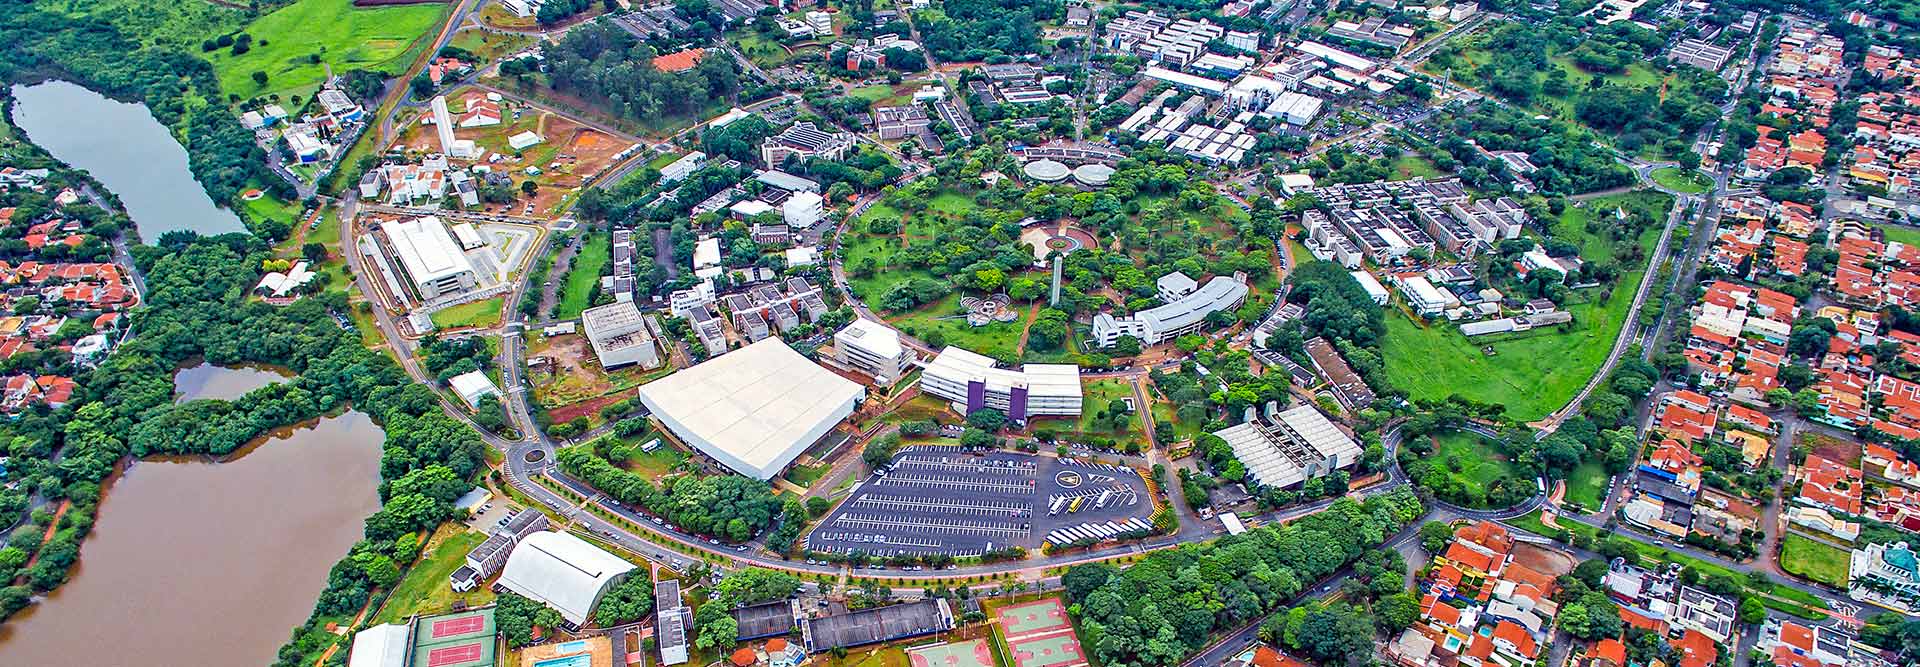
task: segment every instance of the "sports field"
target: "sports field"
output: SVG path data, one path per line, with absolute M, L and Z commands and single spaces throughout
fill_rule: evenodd
M 909 660 L 911 667 L 996 667 L 991 648 L 986 639 L 975 639 L 966 641 L 948 643 L 908 650 Z
M 1010 639 L 1040 632 L 1070 627 L 1064 608 L 1057 598 L 1050 598 L 1002 608 L 998 613 L 998 618 L 1004 632 Z
M 997 612 L 996 617 L 1014 663 L 1011 667 L 1085 667 L 1088 663 L 1063 606 L 1057 597 L 1002 608 Z

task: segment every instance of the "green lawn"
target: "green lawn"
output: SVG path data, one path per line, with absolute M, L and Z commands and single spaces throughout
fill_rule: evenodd
M 1677 167 L 1664 167 L 1651 172 L 1652 179 L 1661 186 L 1679 192 L 1693 194 L 1705 192 L 1711 187 L 1712 183 L 1705 175 L 1696 170 L 1687 170 Z
M 469 530 L 457 523 L 449 523 L 440 530 L 446 536 L 437 546 L 429 545 L 432 550 L 410 569 L 389 595 L 386 604 L 375 617 L 373 623 L 389 623 L 403 620 L 417 613 L 447 610 L 455 600 L 465 601 L 471 606 L 483 605 L 491 601 L 493 595 L 489 587 L 481 586 L 463 594 L 453 592 L 448 585 L 449 576 L 464 563 L 466 554 L 486 539 L 486 534 Z
M 1609 477 L 1603 466 L 1596 462 L 1583 462 L 1570 473 L 1566 480 L 1566 492 L 1564 498 L 1567 502 L 1578 504 L 1590 510 L 1600 508 L 1603 504 L 1603 498 Z
M 489 61 L 494 60 L 526 48 L 534 43 L 534 38 L 525 35 L 514 33 L 500 33 L 479 29 L 469 29 L 456 33 L 449 45 L 468 51 L 481 58 Z
M 1514 471 L 1506 456 L 1499 451 L 1494 443 L 1477 434 L 1461 431 L 1452 431 L 1435 437 L 1436 445 L 1433 455 L 1450 477 L 1462 483 L 1475 498 L 1484 498 L 1487 485 L 1500 478 L 1514 475 Z
M 794 465 L 787 472 L 785 476 L 787 480 L 801 487 L 810 487 L 831 470 L 831 466 L 826 464 L 816 465 Z
M 737 31 L 727 36 L 749 60 L 759 67 L 768 69 L 780 67 L 792 59 L 792 55 L 776 41 L 760 34 L 757 30 L 748 29 Z
M 1536 420 L 1567 404 L 1604 361 L 1626 319 L 1627 312 L 1644 273 L 1644 264 L 1623 267 L 1622 276 L 1607 300 L 1597 288 L 1576 292 L 1566 305 L 1574 323 L 1510 336 L 1492 336 L 1470 341 L 1449 322 L 1418 323 L 1399 309 L 1391 309 L 1386 319 L 1388 335 L 1381 349 L 1388 379 L 1416 399 L 1441 400 L 1455 393 L 1475 400 L 1506 405 L 1509 416 L 1523 420 Z M 1583 259 L 1611 261 L 1615 252 L 1608 241 L 1583 231 L 1592 211 L 1611 212 L 1616 204 L 1658 208 L 1661 220 L 1672 199 L 1660 193 L 1638 192 L 1591 200 L 1587 208 L 1569 207 L 1554 227 L 1555 234 L 1580 244 Z M 1651 226 L 1637 240 L 1649 253 L 1658 238 L 1658 229 Z M 1482 353 L 1482 347 L 1490 347 L 1493 355 Z
M 1433 162 L 1418 154 L 1409 153 L 1401 156 L 1394 161 L 1389 179 L 1391 181 L 1409 180 L 1416 178 L 1433 178 L 1443 176 L 1444 172 Z
M 490 327 L 501 322 L 504 297 L 496 297 L 489 299 L 461 304 L 439 310 L 431 314 L 431 319 L 437 329 L 452 329 L 472 327 L 483 328 Z
M 1136 413 L 1129 421 L 1124 432 L 1109 430 L 1100 424 L 1096 416 L 1105 411 L 1108 405 L 1115 399 L 1129 399 L 1134 396 L 1132 384 L 1118 380 L 1094 380 L 1084 382 L 1082 412 L 1074 427 L 1081 433 L 1113 436 L 1122 441 L 1142 434 Z
M 554 317 L 560 320 L 577 318 L 589 305 L 589 299 L 606 266 L 610 261 L 610 235 L 597 232 L 589 232 L 580 249 L 573 259 Z
M 1850 553 L 1841 549 L 1797 534 L 1790 533 L 1784 536 L 1780 558 L 1781 568 L 1786 572 L 1838 588 L 1846 589 L 1850 565 Z
M 257 220 L 277 220 L 286 222 L 291 226 L 297 226 L 303 222 L 299 216 L 305 210 L 305 205 L 297 201 L 284 201 L 269 193 L 264 193 L 261 197 L 251 200 L 242 199 L 239 203 L 240 208 L 251 218 Z
M 1874 225 L 1885 234 L 1885 239 L 1890 242 L 1897 242 L 1908 245 L 1920 245 L 1920 227 L 1889 224 Z
M 222 90 L 245 98 L 272 95 L 309 97 L 326 76 L 323 64 L 330 65 L 337 75 L 352 69 L 377 69 L 398 73 L 418 42 L 424 48 L 422 37 L 436 29 L 450 4 L 422 4 L 356 9 L 350 0 L 300 0 L 257 19 L 243 29 L 254 38 L 250 50 L 235 57 L 227 48 L 204 54 L 214 65 Z M 255 83 L 253 72 L 264 72 L 269 78 L 264 85 Z

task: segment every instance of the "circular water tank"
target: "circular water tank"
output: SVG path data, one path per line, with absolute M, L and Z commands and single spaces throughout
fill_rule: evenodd
M 1107 185 L 1115 170 L 1107 165 L 1096 163 L 1089 163 L 1073 169 L 1073 177 L 1077 182 L 1090 187 L 1103 187 Z
M 1023 172 L 1029 177 L 1042 182 L 1051 183 L 1059 182 L 1067 178 L 1070 174 L 1070 167 L 1060 162 L 1048 159 L 1043 159 L 1028 163 L 1023 168 Z

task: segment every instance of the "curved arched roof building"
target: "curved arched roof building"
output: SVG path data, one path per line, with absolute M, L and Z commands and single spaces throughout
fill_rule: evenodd
M 552 607 L 575 626 L 584 625 L 601 596 L 635 569 L 634 565 L 571 534 L 545 531 L 528 535 L 512 550 L 498 583 L 509 590 Z

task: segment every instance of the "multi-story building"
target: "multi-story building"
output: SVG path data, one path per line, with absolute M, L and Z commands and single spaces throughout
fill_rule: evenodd
M 1013 420 L 1023 422 L 1033 417 L 1050 416 L 1072 417 L 1080 415 L 1083 398 L 1078 366 L 1070 364 L 1027 364 L 1018 369 L 1000 368 L 992 358 L 956 347 L 947 347 L 926 367 L 921 379 L 922 390 L 931 395 L 951 402 L 965 414 L 985 408 L 1000 410 Z
M 909 349 L 902 345 L 897 331 L 880 323 L 864 319 L 856 319 L 834 335 L 834 358 L 846 367 L 873 377 L 876 384 L 885 385 L 899 379 L 905 375 L 912 359 Z
M 603 368 L 608 369 L 637 364 L 644 368 L 652 368 L 660 365 L 661 360 L 645 321 L 638 309 L 631 301 L 617 302 L 587 309 L 580 314 L 582 327 Z
M 1112 347 L 1122 336 L 1132 336 L 1145 345 L 1157 344 L 1200 329 L 1211 313 L 1234 309 L 1244 302 L 1249 289 L 1243 273 L 1232 277 L 1216 276 L 1199 288 L 1172 302 L 1123 317 L 1103 312 L 1095 316 L 1092 329 L 1095 345 L 1102 347 Z
M 769 167 L 777 167 L 790 157 L 805 159 L 815 158 L 837 160 L 844 159 L 853 146 L 853 137 L 850 133 L 824 131 L 808 120 L 795 123 L 780 133 L 764 140 L 761 147 L 761 158 Z

